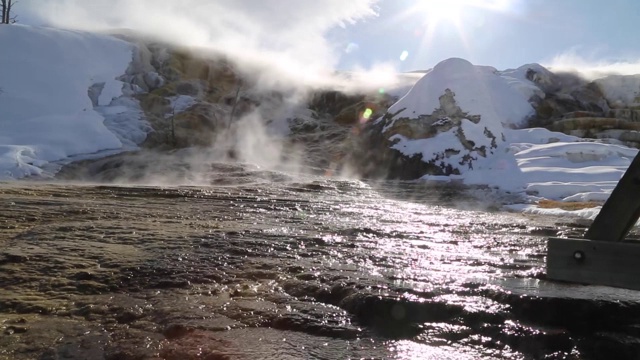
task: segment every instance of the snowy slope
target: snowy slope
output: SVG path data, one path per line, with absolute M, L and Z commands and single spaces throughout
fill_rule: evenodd
M 637 154 L 639 150 L 617 145 L 594 142 L 575 137 L 549 131 L 545 129 L 507 130 L 511 145 L 510 151 L 514 156 L 526 180 L 525 191 L 530 194 L 549 199 L 568 201 L 605 201 L 617 183 Z
M 535 72 L 536 79 L 544 86 L 546 85 L 550 85 L 552 75 L 550 71 L 545 68 L 541 65 L 536 63 L 522 65 L 516 69 L 510 69 L 497 72 L 511 87 L 519 92 L 524 98 L 528 100 L 536 96 L 540 98 L 545 98 L 545 92 L 537 85 L 527 78 L 527 73 L 531 70 Z
M 105 125 L 105 116 L 110 117 L 111 125 L 118 124 L 118 116 L 128 112 L 134 117 L 131 122 L 139 121 L 140 113 L 130 109 L 136 105 L 121 102 L 116 108 L 107 108 L 113 99 L 121 95 L 122 83 L 115 79 L 124 73 L 132 59 L 132 45 L 120 40 L 106 36 L 63 30 L 13 25 L 0 27 L 0 89 L 0 179 L 17 178 L 32 175 L 46 175 L 42 170 L 48 163 L 79 155 L 121 149 L 123 137 L 117 135 Z M 105 83 L 95 110 L 88 94 L 89 86 Z M 120 121 L 120 127 L 141 129 L 124 121 Z
M 412 118 L 424 114 L 430 114 L 440 106 L 439 98 L 447 88 L 454 92 L 457 105 L 464 111 L 470 114 L 480 114 L 485 118 L 498 125 L 522 125 L 527 116 L 531 115 L 534 111 L 526 96 L 519 91 L 519 87 L 531 87 L 527 80 L 508 76 L 503 77 L 494 68 L 483 66 L 475 66 L 463 59 L 453 58 L 441 62 L 419 80 L 407 94 L 389 109 L 388 113 L 397 114 L 395 118 L 408 117 Z

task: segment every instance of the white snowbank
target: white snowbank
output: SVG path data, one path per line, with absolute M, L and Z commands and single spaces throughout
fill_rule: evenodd
M 550 199 L 569 201 L 605 201 L 628 167 L 638 151 L 624 146 L 581 141 L 578 142 L 555 142 L 547 144 L 517 143 L 512 145 L 511 149 L 527 181 L 526 192 Z M 519 140 L 523 140 L 521 132 L 526 130 L 511 130 L 516 137 L 520 136 Z M 557 138 L 558 133 L 548 132 L 550 138 Z
M 526 99 L 530 99 L 535 96 L 542 98 L 546 97 L 544 91 L 533 82 L 527 78 L 527 75 L 530 70 L 534 72 L 533 78 L 541 85 L 546 86 L 550 86 L 552 83 L 552 73 L 547 69 L 541 65 L 536 63 L 522 65 L 516 69 L 510 69 L 497 72 L 502 77 L 516 90 Z
M 422 154 L 423 158 L 431 158 L 433 153 L 440 152 L 444 149 L 458 151 L 458 154 L 451 154 L 447 160 L 448 163 L 459 163 L 466 154 L 470 154 L 477 159 L 472 166 L 465 169 L 461 167 L 461 178 L 465 184 L 489 184 L 510 191 L 518 191 L 525 187 L 524 180 L 515 158 L 502 147 L 499 148 L 497 153 L 485 158 L 473 151 L 469 153 L 463 146 L 456 136 L 453 130 L 439 134 L 432 138 L 411 140 L 399 135 L 395 135 L 389 139 L 398 141 L 391 147 L 407 155 Z M 490 146 L 490 140 L 482 134 L 484 127 L 480 124 L 476 124 L 464 118 L 461 123 L 461 127 L 468 138 L 477 140 L 476 146 Z M 422 180 L 433 180 L 433 176 L 427 175 Z
M 122 94 L 122 82 L 115 79 L 124 73 L 132 59 L 132 45 L 112 37 L 94 34 L 63 30 L 16 25 L 0 27 L 0 86 L 0 179 L 18 178 L 31 175 L 46 175 L 42 168 L 48 163 L 78 155 L 123 148 L 123 140 L 140 141 L 141 124 L 134 126 L 129 123 L 117 120 L 118 116 L 134 108 L 136 104 L 118 104 L 119 108 L 110 109 L 104 108 Z M 93 84 L 104 84 L 95 110 L 87 91 Z M 128 126 L 133 132 L 133 136 L 122 130 L 120 134 L 112 132 L 105 123 L 105 117 L 111 117 L 110 127 L 116 129 Z M 130 114 L 132 122 L 139 122 L 141 113 L 134 111 Z
M 520 212 L 527 214 L 533 214 L 550 216 L 561 217 L 575 217 L 593 220 L 598 214 L 601 208 L 601 207 L 586 208 L 582 209 L 569 211 L 556 208 L 541 208 L 535 205 L 529 204 L 514 204 L 512 205 L 506 205 L 505 208 L 511 211 Z
M 460 172 L 466 184 L 489 184 L 513 191 L 518 191 L 525 187 L 521 172 L 514 158 L 503 141 L 503 135 L 508 127 L 520 125 L 535 111 L 528 101 L 531 94 L 523 89 L 536 86 L 525 78 L 526 69 L 509 76 L 502 76 L 495 68 L 484 66 L 475 66 L 465 60 L 454 58 L 440 63 L 422 77 L 405 96 L 389 108 L 388 113 L 394 114 L 393 119 L 407 118 L 416 119 L 423 115 L 431 115 L 436 109 L 441 107 L 440 98 L 447 89 L 453 91 L 457 107 L 470 115 L 480 115 L 482 120 L 478 124 L 466 119 L 462 119 L 459 130 L 463 132 L 466 139 L 473 142 L 475 148 L 486 148 L 486 154 L 466 150 L 456 135 L 457 127 L 427 139 L 408 139 L 400 135 L 395 135 L 390 139 L 396 141 L 393 148 L 409 156 L 420 153 L 424 159 L 441 159 L 445 166 L 450 165 Z M 474 160 L 468 167 L 462 166 L 463 158 L 471 156 Z M 448 150 L 446 159 L 442 159 L 443 150 Z M 386 126 L 385 130 L 393 126 L 392 122 Z M 424 179 L 432 179 L 428 176 Z

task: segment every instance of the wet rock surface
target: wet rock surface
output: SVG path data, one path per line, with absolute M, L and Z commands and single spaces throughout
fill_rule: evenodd
M 585 228 L 564 220 L 486 211 L 486 194 L 406 183 L 368 185 L 360 182 L 315 180 L 300 182 L 256 183 L 236 186 L 168 187 L 77 185 L 13 183 L 0 186 L 0 301 L 0 359 L 345 359 L 349 358 L 518 359 L 635 359 L 640 352 L 638 292 L 618 289 L 548 282 L 543 275 L 547 236 L 581 236 Z

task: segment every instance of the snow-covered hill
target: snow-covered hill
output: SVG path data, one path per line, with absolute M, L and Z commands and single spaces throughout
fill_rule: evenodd
M 520 90 L 530 84 L 525 78 L 502 76 L 494 68 L 483 66 L 475 66 L 463 59 L 453 58 L 441 62 L 419 80 L 405 97 L 389 108 L 388 112 L 394 114 L 394 119 L 405 118 L 414 118 L 420 115 L 431 114 L 441 105 L 439 99 L 445 89 L 449 89 L 455 93 L 456 104 L 465 112 L 471 115 L 482 114 L 496 131 L 501 131 L 504 125 L 524 125 L 525 118 L 535 112 L 527 98 Z
M 0 120 L 0 179 L 20 178 L 32 175 L 47 175 L 47 170 L 55 170 L 51 163 L 74 157 L 107 151 L 111 153 L 128 148 L 144 140 L 147 129 L 136 102 L 129 98 L 117 100 L 122 94 L 123 83 L 116 79 L 125 73 L 132 59 L 132 45 L 112 37 L 72 31 L 15 25 L 0 27 Z M 127 121 L 121 121 L 122 114 L 126 115 Z
M 532 199 L 543 198 L 567 201 L 602 201 L 606 199 L 638 151 L 615 140 L 602 141 L 590 140 L 542 129 L 518 129 L 527 123 L 528 118 L 536 115 L 536 108 L 547 93 L 560 90 L 564 85 L 548 70 L 537 64 L 529 64 L 513 70 L 501 71 L 485 66 L 476 66 L 463 59 L 447 59 L 425 74 L 405 96 L 388 109 L 387 114 L 372 125 L 374 132 L 380 132 L 385 140 L 379 144 L 380 161 L 389 163 L 393 171 L 398 171 L 394 164 L 410 163 L 413 168 L 422 166 L 422 179 L 435 180 L 459 179 L 468 184 L 486 184 L 510 191 L 527 193 Z M 627 86 L 615 92 L 610 83 L 618 78 L 607 78 L 602 80 L 605 85 L 603 92 L 608 102 L 623 97 L 628 103 L 636 95 L 626 93 L 638 87 L 634 77 L 625 79 Z

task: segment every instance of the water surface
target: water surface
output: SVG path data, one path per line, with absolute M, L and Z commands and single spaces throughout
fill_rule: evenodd
M 610 288 L 556 283 L 545 280 L 544 267 L 547 236 L 581 236 L 585 229 L 570 220 L 495 211 L 511 197 L 488 189 L 467 189 L 406 183 L 368 183 L 311 177 L 301 182 L 277 173 L 228 169 L 212 177 L 209 185 L 184 187 L 48 184 L 27 182 L 3 183 L 0 193 L 0 359 L 502 359 L 636 359 L 640 349 L 637 326 L 640 315 L 637 292 Z

